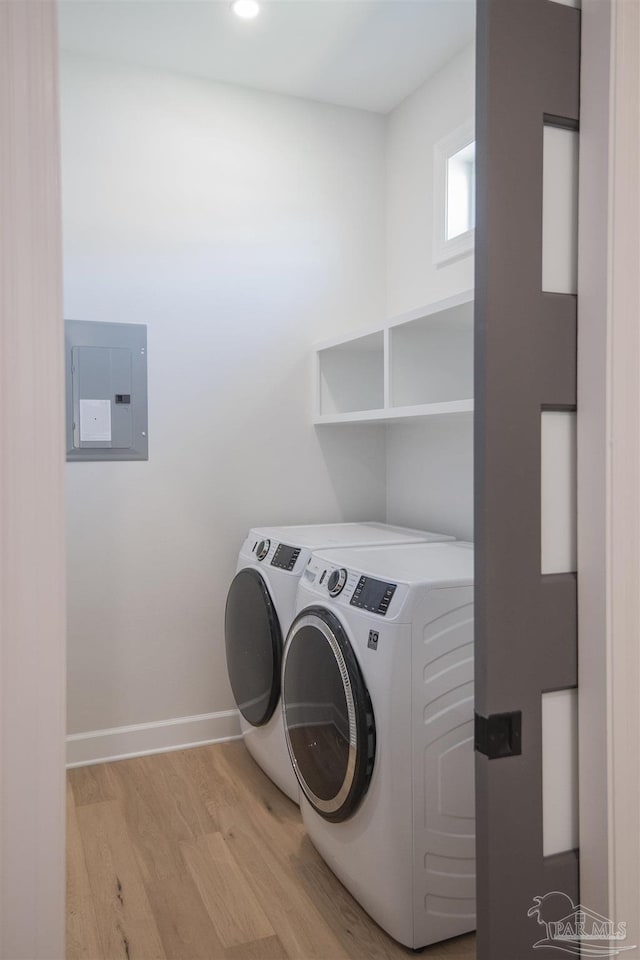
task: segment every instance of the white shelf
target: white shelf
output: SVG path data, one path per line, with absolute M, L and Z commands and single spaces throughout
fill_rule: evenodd
M 316 425 L 345 423 L 388 422 L 394 422 L 405 421 L 412 418 L 456 415 L 473 413 L 474 403 L 472 399 L 399 407 L 321 415 L 316 416 L 313 421 Z
M 339 415 L 361 411 L 373 411 L 384 406 L 384 331 L 379 330 L 358 336 L 324 348 L 318 352 L 318 386 L 316 411 L 322 415 Z
M 426 306 L 394 318 L 381 327 L 325 342 L 315 346 L 316 372 L 314 420 L 315 425 L 352 423 L 395 422 L 421 417 L 469 415 L 473 410 L 473 291 L 467 292 Z

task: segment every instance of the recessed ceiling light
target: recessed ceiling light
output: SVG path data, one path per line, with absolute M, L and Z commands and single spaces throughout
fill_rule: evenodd
M 234 0 L 232 7 L 233 12 L 239 17 L 246 20 L 254 19 L 258 14 L 260 10 L 260 6 L 257 0 Z

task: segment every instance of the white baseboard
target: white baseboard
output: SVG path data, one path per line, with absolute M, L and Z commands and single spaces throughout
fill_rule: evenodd
M 91 731 L 67 736 L 67 768 L 75 767 L 158 753 L 217 742 L 222 742 L 240 738 L 239 714 L 236 709 L 214 713 Z

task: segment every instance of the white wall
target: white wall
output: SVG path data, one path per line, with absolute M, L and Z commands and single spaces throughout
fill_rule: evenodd
M 474 279 L 474 261 L 471 255 L 441 266 L 436 266 L 433 261 L 434 182 L 433 151 L 435 143 L 475 116 L 475 48 L 470 44 L 388 115 L 387 140 L 387 313 L 391 316 L 472 287 Z
M 387 426 L 387 518 L 389 522 L 446 533 L 465 540 L 473 538 L 473 415 L 461 415 L 456 417 L 430 418 L 425 422 Z
M 241 540 L 250 524 L 385 517 L 385 444 L 383 427 L 316 433 L 311 425 L 311 342 L 343 330 L 382 319 L 384 299 L 384 118 L 371 114 L 111 64 L 65 57 L 62 72 L 62 110 L 65 315 L 77 319 L 148 324 L 150 460 L 146 462 L 67 464 L 69 576 L 69 729 L 71 733 L 219 711 L 234 706 L 226 675 L 223 632 L 224 601 Z
M 436 143 L 475 115 L 475 49 L 471 44 L 387 116 L 387 314 L 391 316 L 474 287 L 474 257 L 470 255 L 438 267 L 433 262 L 434 175 L 433 168 L 433 148 Z M 463 417 L 407 426 L 387 427 L 387 520 L 393 522 L 433 528 L 436 524 L 461 538 L 473 538 L 473 454 L 471 417 Z

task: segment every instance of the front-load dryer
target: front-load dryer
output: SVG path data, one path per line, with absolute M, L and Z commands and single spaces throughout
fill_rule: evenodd
M 459 541 L 315 552 L 299 584 L 297 614 L 288 633 L 283 657 L 282 708 L 287 744 L 301 788 L 300 803 L 307 834 L 330 867 L 372 918 L 400 943 L 416 949 L 475 929 L 475 817 L 473 731 L 473 546 Z M 345 585 L 332 598 L 326 584 L 338 580 Z
M 225 636 L 228 672 L 234 697 L 240 712 L 241 728 L 246 745 L 256 761 L 279 788 L 297 803 L 299 790 L 286 747 L 280 707 L 280 683 L 283 640 L 294 616 L 298 583 L 313 550 L 347 546 L 420 542 L 453 539 L 443 535 L 372 522 L 300 526 L 262 527 L 251 530 L 240 551 L 236 575 L 228 592 L 225 617 Z

